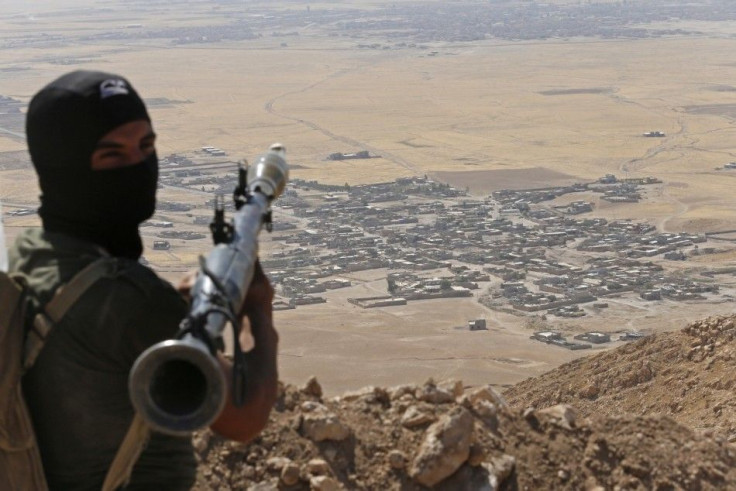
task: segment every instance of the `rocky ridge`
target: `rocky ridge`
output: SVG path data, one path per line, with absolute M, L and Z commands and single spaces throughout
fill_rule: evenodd
M 651 415 L 665 415 L 693 429 L 719 434 L 732 442 L 736 441 L 736 316 L 720 316 L 697 321 L 680 331 L 656 334 L 614 350 L 568 363 L 539 377 L 526 380 L 505 391 L 504 395 L 512 406 L 523 407 L 529 406 L 544 407 L 563 403 L 574 405 L 582 416 L 597 415 L 615 416 L 624 414 Z
M 736 489 L 736 446 L 728 441 L 735 425 L 733 389 L 735 317 L 698 321 L 680 332 L 655 335 L 612 351 L 576 361 L 514 387 L 501 396 L 489 386 L 466 388 L 458 381 L 443 381 L 389 388 L 371 387 L 326 400 L 316 378 L 301 387 L 281 386 L 278 401 L 266 430 L 250 444 L 227 442 L 206 431 L 195 436 L 195 446 L 201 463 L 197 489 L 310 490 L 366 489 L 443 490 L 550 489 Z

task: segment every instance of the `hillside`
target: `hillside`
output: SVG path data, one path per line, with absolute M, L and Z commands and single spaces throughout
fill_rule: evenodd
M 526 380 L 505 391 L 504 395 L 511 406 L 519 407 L 545 407 L 561 403 L 573 405 L 584 416 L 594 415 L 617 416 L 630 414 L 643 415 L 666 415 L 678 422 L 696 430 L 709 430 L 732 441 L 736 440 L 736 376 L 736 316 L 710 318 L 695 322 L 678 332 L 660 333 L 614 350 L 590 357 L 577 359 L 539 377 Z
M 734 317 L 708 319 L 689 326 L 680 332 L 660 334 L 606 353 L 567 364 L 543 376 L 515 386 L 501 396 L 488 387 L 464 388 L 460 382 L 444 382 L 388 388 L 372 387 L 326 400 L 317 379 L 311 379 L 305 387 L 282 386 L 269 426 L 257 440 L 247 445 L 226 442 L 207 432 L 196 435 L 195 442 L 201 464 L 198 489 L 279 489 L 283 490 L 398 489 L 494 490 L 499 489 L 736 489 L 736 448 L 731 442 L 735 429 L 733 379 L 735 336 Z

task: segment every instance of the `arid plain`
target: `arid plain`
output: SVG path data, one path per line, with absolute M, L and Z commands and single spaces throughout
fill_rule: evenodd
M 716 168 L 736 159 L 736 26 L 676 23 L 671 27 L 699 29 L 703 35 L 632 39 L 584 38 L 512 41 L 437 42 L 399 49 L 360 49 L 354 37 L 326 36 L 319 25 L 305 25 L 296 36 L 265 35 L 256 39 L 177 45 L 158 39 L 96 39 L 87 42 L 79 33 L 118 32 L 123 25 L 192 26 L 226 23 L 222 13 L 206 4 L 192 4 L 189 9 L 121 7 L 118 3 L 77 2 L 81 9 L 67 12 L 39 4 L 36 14 L 17 9 L 0 17 L 0 95 L 27 102 L 36 90 L 55 77 L 73 68 L 97 69 L 125 74 L 145 97 L 175 102 L 149 106 L 158 136 L 158 155 L 191 153 L 206 145 L 217 146 L 233 156 L 254 157 L 276 140 L 286 144 L 293 177 L 335 184 L 366 184 L 422 174 L 465 189 L 478 198 L 498 189 L 521 189 L 593 180 L 609 173 L 622 177 L 654 176 L 664 182 L 638 203 L 613 204 L 591 197 L 596 206 L 590 216 L 646 220 L 663 231 L 701 233 L 736 229 L 736 172 Z M 530 341 L 526 318 L 486 309 L 474 298 L 421 301 L 402 306 L 365 310 L 348 303 L 346 298 L 385 293 L 386 269 L 347 274 L 354 286 L 326 294 L 328 302 L 275 313 L 281 340 L 280 370 L 283 380 L 299 384 L 314 373 L 329 394 L 370 384 L 385 385 L 453 377 L 470 384 L 506 385 L 543 372 L 583 354 Z M 570 331 L 664 330 L 683 327 L 688 320 L 733 311 L 732 303 L 664 302 L 655 308 L 624 300 L 613 300 L 610 311 L 565 323 Z M 38 189 L 31 168 L 9 165 L 0 170 L 0 195 L 5 211 L 37 206 Z M 196 255 L 209 249 L 207 239 L 179 246 L 173 255 L 147 250 L 146 258 L 170 280 L 195 264 Z M 736 266 L 736 255 L 726 249 L 722 254 L 690 259 L 681 269 Z M 16 130 L 0 133 L 0 152 L 23 152 L 25 145 Z M 3 217 L 10 240 L 22 227 L 39 224 L 36 217 L 7 216 Z M 368 160 L 326 161 L 329 153 L 363 150 L 382 157 Z M 201 195 L 164 187 L 161 200 L 201 203 Z M 53 42 L 28 46 L 11 41 L 41 34 L 60 37 L 57 47 Z M 473 318 L 488 318 L 489 331 L 473 332 L 457 329 Z M 262 247 L 265 258 L 280 247 L 265 239 Z M 311 10 L 347 8 L 339 4 L 311 4 Z M 642 132 L 664 131 L 664 138 L 644 138 Z M 386 42 L 367 33 L 359 43 Z M 284 9 L 306 9 L 304 4 L 285 4 Z M 277 2 L 253 8 L 277 9 Z M 553 253 L 565 260 L 565 249 Z M 145 231 L 148 247 L 154 238 Z

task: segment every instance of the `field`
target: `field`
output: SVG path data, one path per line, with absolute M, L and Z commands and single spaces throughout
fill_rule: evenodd
M 734 24 L 717 26 L 711 34 L 635 39 L 570 38 L 529 41 L 488 40 L 432 43 L 399 49 L 360 49 L 356 44 L 385 43 L 386 38 L 324 36 L 319 25 L 302 29 L 299 36 L 265 35 L 255 39 L 209 43 L 173 44 L 160 39 L 99 40 L 54 45 L 14 45 L 8 41 L 45 32 L 48 36 L 120 31 L 122 24 L 142 23 L 147 27 L 216 25 L 226 20 L 204 3 L 187 10 L 159 8 L 144 15 L 136 6 L 120 21 L 120 6 L 102 10 L 93 18 L 60 11 L 45 15 L 41 3 L 37 14 L 25 14 L 22 5 L 0 19 L 0 95 L 26 102 L 48 81 L 74 68 L 97 69 L 124 74 L 147 99 L 168 102 L 149 105 L 158 139 L 158 155 L 193 152 L 206 144 L 221 148 L 231 155 L 252 158 L 278 140 L 287 146 L 294 177 L 334 184 L 364 184 L 423 174 L 482 196 L 499 189 L 539 187 L 593 180 L 609 173 L 622 177 L 657 176 L 665 185 L 639 204 L 597 204 L 596 217 L 647 219 L 662 230 L 700 233 L 736 229 L 736 170 L 715 169 L 736 159 L 736 76 Z M 362 275 L 351 290 L 331 292 L 328 303 L 275 313 L 281 337 L 280 373 L 285 380 L 297 383 L 316 373 L 330 394 L 365 385 L 366 378 L 378 385 L 422 381 L 429 376 L 461 378 L 470 384 L 508 385 L 582 355 L 530 342 L 529 331 L 518 317 L 490 311 L 471 299 L 429 301 L 365 312 L 347 303 L 346 298 L 385 288 L 385 270 Z M 588 325 L 575 320 L 576 328 L 665 330 L 684 326 L 684 321 L 733 310 L 729 304 L 666 305 L 659 312 L 644 312 L 623 302 Z M 6 165 L 0 173 L 0 197 L 6 211 L 37 206 L 38 187 L 31 168 Z M 210 241 L 200 240 L 178 248 L 176 253 L 152 252 L 145 255 L 171 281 L 195 263 L 196 255 L 206 250 Z M 17 129 L 0 126 L 0 155 L 25 150 Z M 5 216 L 6 233 L 11 240 L 22 227 L 39 224 L 35 216 Z M 163 188 L 159 199 L 202 204 L 203 196 Z M 382 157 L 368 160 L 326 161 L 328 154 L 363 150 Z M 489 318 L 489 332 L 471 332 L 455 329 L 475 317 Z M 732 253 L 706 259 L 726 268 L 736 263 Z M 642 137 L 647 131 L 663 131 L 663 138 Z M 311 4 L 311 10 L 338 8 L 329 4 Z M 303 5 L 290 3 L 283 8 L 304 9 Z M 269 241 L 264 242 L 263 254 L 269 256 Z

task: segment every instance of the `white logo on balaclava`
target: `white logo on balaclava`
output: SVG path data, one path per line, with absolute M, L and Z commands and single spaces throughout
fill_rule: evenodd
M 100 95 L 101 99 L 116 95 L 125 95 L 129 94 L 129 90 L 124 80 L 118 79 L 110 79 L 103 81 L 100 85 Z

